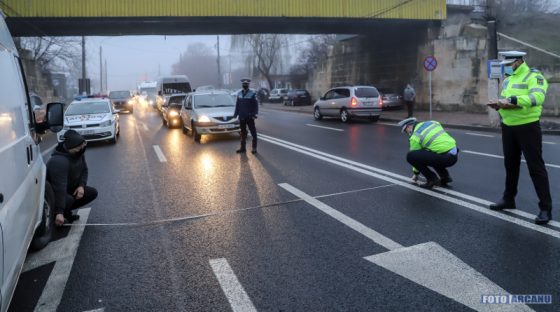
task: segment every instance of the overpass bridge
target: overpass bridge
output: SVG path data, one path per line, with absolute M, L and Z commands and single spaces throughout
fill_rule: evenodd
M 30 36 L 157 35 L 277 33 L 304 34 L 337 33 L 369 34 L 380 28 L 407 29 L 424 28 L 431 23 L 443 20 L 447 17 L 446 0 L 0 0 L 0 8 L 7 16 L 6 20 L 13 36 Z

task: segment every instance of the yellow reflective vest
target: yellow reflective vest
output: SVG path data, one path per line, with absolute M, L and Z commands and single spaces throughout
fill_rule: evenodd
M 540 120 L 542 109 L 548 87 L 548 83 L 540 71 L 534 69 L 530 69 L 524 62 L 514 71 L 513 75 L 505 79 L 503 83 L 500 98 L 509 98 L 511 103 L 515 104 L 520 107 L 513 109 L 501 109 L 498 111 L 504 124 L 508 126 L 522 125 Z

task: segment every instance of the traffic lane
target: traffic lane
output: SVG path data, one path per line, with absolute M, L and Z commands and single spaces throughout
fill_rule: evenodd
M 310 116 L 299 114 L 277 112 L 273 116 L 260 118 L 261 132 L 279 138 L 338 156 L 347 158 L 406 176 L 411 175 L 411 170 L 406 160 L 406 153 L 408 149 L 408 141 L 405 135 L 401 134 L 399 128 L 363 122 L 359 122 L 351 124 L 343 124 L 333 119 L 326 123 L 320 123 L 334 126 L 338 122 L 338 127 L 346 131 L 339 132 L 305 126 Z M 505 178 L 505 170 L 503 166 L 503 160 L 464 153 L 460 153 L 458 163 L 449 170 L 455 181 L 451 184 L 453 190 L 476 196 L 489 201 L 495 201 L 502 197 Z M 535 214 L 537 203 L 536 196 L 532 187 L 522 187 L 533 184 L 523 164 L 519 182 L 519 194 L 517 198 L 519 209 Z M 560 175 L 554 173 L 555 168 L 548 168 L 550 185 L 555 185 L 560 182 Z M 473 137 L 465 137 L 464 141 L 459 141 L 460 149 L 465 144 L 475 144 L 481 138 Z M 553 203 L 560 201 L 560 195 L 552 192 Z

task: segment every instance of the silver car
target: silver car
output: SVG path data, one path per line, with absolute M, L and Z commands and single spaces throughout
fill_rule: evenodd
M 367 118 L 372 121 L 376 121 L 379 119 L 382 109 L 380 101 L 380 94 L 376 88 L 372 86 L 347 86 L 334 88 L 326 92 L 324 96 L 319 99 L 314 105 L 314 119 L 321 120 L 323 116 L 334 117 L 338 117 L 345 123 L 356 117 L 360 117 Z
M 194 141 L 199 142 L 202 135 L 226 133 L 240 132 L 239 119 L 233 117 L 235 109 L 235 103 L 230 94 L 224 91 L 197 92 L 191 93 L 184 99 L 180 114 L 182 121 L 183 132 L 186 134 L 190 131 L 193 137 Z

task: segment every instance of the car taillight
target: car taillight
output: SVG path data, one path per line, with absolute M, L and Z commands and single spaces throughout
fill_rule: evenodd
M 383 107 L 383 97 L 380 97 L 379 102 L 379 106 L 382 107 Z
M 352 105 L 353 107 L 358 105 L 358 99 L 356 97 L 352 97 L 351 101 L 350 105 L 351 103 L 351 107 Z

